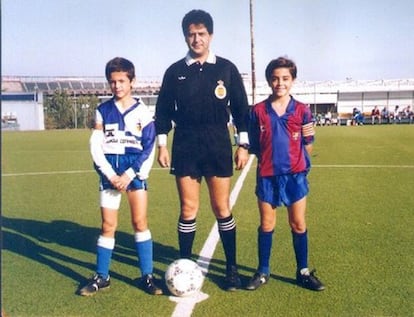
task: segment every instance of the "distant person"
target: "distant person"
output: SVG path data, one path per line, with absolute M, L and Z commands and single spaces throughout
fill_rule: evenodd
M 326 125 L 330 126 L 332 123 L 332 114 L 329 110 L 325 115 L 325 125 Z
M 409 124 L 413 123 L 413 120 L 414 114 L 413 110 L 412 110 L 410 105 L 408 105 L 404 110 L 403 112 L 405 117 L 408 118 L 408 122 Z
M 352 116 L 353 118 L 353 125 L 363 125 L 364 120 L 364 116 L 361 111 L 357 108 L 355 108 L 354 107 Z
M 316 126 L 323 126 L 323 120 L 324 122 L 323 115 L 321 113 L 317 113 L 316 118 Z
M 377 120 L 379 125 L 380 123 L 381 125 L 381 116 L 380 111 L 376 105 L 372 110 L 371 112 L 371 116 L 372 124 L 373 125 L 375 124 L 375 120 Z
M 338 113 L 337 113 L 333 115 L 332 118 L 332 125 L 336 125 L 339 126 L 340 124 L 340 118 Z
M 401 123 L 401 118 L 400 107 L 398 104 L 396 107 L 395 105 L 394 112 L 394 123 Z
M 80 295 L 87 296 L 93 295 L 100 290 L 109 288 L 110 284 L 109 268 L 115 243 L 115 233 L 118 222 L 118 211 L 120 207 L 122 193 L 126 193 L 130 207 L 136 252 L 138 257 L 141 274 L 140 286 L 148 293 L 154 295 L 162 295 L 162 289 L 157 286 L 153 274 L 153 242 L 147 221 L 147 179 L 153 162 L 154 154 L 154 145 L 156 136 L 153 116 L 145 104 L 140 100 L 132 97 L 132 88 L 135 81 L 135 67 L 129 60 L 117 57 L 109 61 L 106 66 L 105 74 L 114 97 L 98 106 L 96 113 L 96 123 L 90 139 L 90 148 L 95 168 L 99 176 L 100 200 L 102 224 L 101 233 L 97 241 L 96 273 L 80 291 Z
M 412 106 L 408 106 L 407 109 L 407 114 L 409 118 L 409 122 L 410 124 L 413 123 L 414 119 L 414 112 L 412 108 L 410 107 Z
M 390 123 L 390 115 L 389 111 L 387 107 L 384 107 L 381 111 L 382 122 Z
M 236 253 L 236 223 L 230 209 L 230 195 L 231 177 L 233 173 L 232 152 L 232 144 L 228 127 L 230 109 L 238 134 L 238 147 L 235 153 L 236 169 L 241 170 L 249 159 L 247 125 L 248 101 L 241 76 L 235 65 L 228 60 L 215 55 L 209 48 L 213 37 L 213 20 L 209 13 L 201 10 L 192 10 L 185 15 L 182 21 L 182 31 L 189 50 L 186 57 L 172 64 L 165 73 L 156 106 L 156 117 L 155 121 L 158 138 L 158 162 L 163 167 L 170 167 L 170 171 L 175 177 L 180 203 L 180 215 L 178 221 L 178 239 L 181 258 L 191 258 L 196 231 L 196 217 L 199 209 L 201 182 L 204 176 L 209 192 L 211 206 L 218 224 L 218 229 L 226 259 L 226 275 L 224 288 L 230 292 L 240 288 L 241 283 L 237 268 Z M 175 124 L 172 151 L 172 162 L 167 147 L 167 135 L 172 128 L 172 120 Z
M 394 109 L 393 116 L 392 114 L 393 120 L 393 122 L 396 123 L 401 123 L 401 116 L 400 112 L 399 105 L 396 105 Z
M 276 222 L 276 215 L 277 207 L 287 206 L 288 215 L 296 261 L 296 281 L 298 285 L 311 290 L 320 291 L 326 288 L 315 275 L 315 270 L 308 269 L 308 233 L 305 218 L 308 192 L 309 192 L 307 176 L 311 167 L 310 159 L 315 133 L 312 114 L 309 107 L 296 100 L 290 95 L 290 91 L 296 78 L 297 70 L 295 63 L 289 59 L 281 57 L 270 62 L 266 68 L 265 75 L 272 92 L 269 98 L 255 105 L 251 112 L 249 123 L 250 152 L 256 155 L 258 159 L 255 193 L 257 197 L 260 216 L 260 225 L 258 229 L 258 266 L 257 270 L 246 287 L 249 290 L 255 290 L 262 285 L 268 282 L 270 275 L 270 267 L 269 262 Z

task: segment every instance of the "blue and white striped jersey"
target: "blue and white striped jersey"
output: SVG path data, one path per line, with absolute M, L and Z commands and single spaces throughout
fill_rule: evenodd
M 137 98 L 136 104 L 124 111 L 115 104 L 114 97 L 98 106 L 96 113 L 96 124 L 102 124 L 104 132 L 104 138 L 102 146 L 105 157 L 112 154 L 119 155 L 137 154 L 137 158 L 132 167 L 136 173 L 139 171 L 141 166 L 145 160 L 147 160 L 154 148 L 154 144 L 156 136 L 153 115 L 145 104 Z

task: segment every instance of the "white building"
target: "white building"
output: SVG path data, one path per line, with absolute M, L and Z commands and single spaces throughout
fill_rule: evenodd
M 314 113 L 326 113 L 329 111 L 343 116 L 352 113 L 353 108 L 357 108 L 366 114 L 370 114 L 372 109 L 376 106 L 381 109 L 385 107 L 393 111 L 396 105 L 399 105 L 401 110 L 408 106 L 413 108 L 414 100 L 414 77 L 413 79 L 360 81 L 356 80 L 349 80 L 341 82 L 337 81 L 311 82 L 296 81 L 292 89 L 292 93 L 294 97 L 303 102 L 310 105 Z M 256 103 L 266 98 L 271 92 L 266 82 L 258 82 L 256 89 Z M 245 80 L 246 90 L 251 92 L 251 83 Z
M 376 105 L 380 109 L 387 108 L 391 113 L 398 104 L 401 111 L 408 106 L 414 109 L 414 78 L 409 79 L 381 80 L 357 80 L 312 82 L 306 81 L 298 81 L 294 84 L 292 93 L 295 98 L 305 103 L 309 104 L 314 114 L 325 114 L 329 112 L 342 119 L 348 119 L 354 108 L 359 109 L 368 116 Z M 85 94 L 95 94 L 101 99 L 109 98 L 111 94 L 105 77 L 73 77 L 69 78 L 61 77 L 48 78 L 44 77 L 22 77 L 2 77 L 2 128 L 17 128 L 13 122 L 17 120 L 18 128 L 22 130 L 44 130 L 43 96 L 50 96 L 57 90 L 65 90 L 74 96 Z M 141 78 L 134 89 L 134 95 L 141 96 L 147 105 L 154 109 L 157 97 L 161 83 L 159 79 L 153 78 L 145 79 Z M 262 81 L 256 83 L 255 95 L 254 99 L 256 103 L 268 97 L 271 92 L 266 82 Z M 251 80 L 247 73 L 242 75 L 250 103 L 253 104 L 253 96 Z
M 1 99 L 2 130 L 44 130 L 45 128 L 44 122 L 43 99 L 43 94 L 35 92 L 25 93 L 20 93 L 2 92 Z

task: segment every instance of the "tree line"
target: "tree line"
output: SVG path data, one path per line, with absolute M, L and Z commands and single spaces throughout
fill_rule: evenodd
M 95 95 L 90 94 L 88 95 L 78 95 L 69 93 L 66 91 L 55 91 L 53 94 L 44 98 L 44 106 L 45 128 L 48 129 L 79 129 L 92 128 L 94 124 L 95 111 L 100 102 L 99 98 Z

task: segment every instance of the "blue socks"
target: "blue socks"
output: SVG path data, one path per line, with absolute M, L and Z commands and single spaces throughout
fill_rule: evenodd
M 296 233 L 292 231 L 292 238 L 295 254 L 297 265 L 297 270 L 300 271 L 300 270 L 308 267 L 308 232 L 306 231 L 303 233 Z
M 261 273 L 268 275 L 270 274 L 270 266 L 269 264 L 272 246 L 272 243 L 274 230 L 273 230 L 269 232 L 263 232 L 259 226 L 258 231 L 258 256 L 259 260 L 258 271 Z
M 153 242 L 150 230 L 147 230 L 143 232 L 135 232 L 135 244 L 140 268 L 142 276 L 153 273 Z
M 109 274 L 109 270 L 112 254 L 114 247 L 115 243 L 115 239 L 102 236 L 99 236 L 97 243 L 97 266 L 96 273 L 100 276 L 105 279 L 108 278 Z
M 136 232 L 134 237 L 135 239 L 135 243 L 138 259 L 138 261 L 142 276 L 153 273 L 153 243 L 151 234 L 150 230 L 147 230 L 143 232 Z M 99 236 L 97 244 L 97 258 L 96 273 L 103 278 L 108 278 L 110 265 L 113 251 L 115 244 L 115 239 L 101 236 Z
M 258 231 L 258 255 L 259 259 L 258 272 L 265 274 L 270 274 L 270 268 L 269 264 L 272 247 L 273 235 L 274 231 L 268 232 L 263 232 L 259 226 Z M 300 271 L 300 270 L 308 267 L 308 235 L 306 230 L 304 233 L 296 233 L 292 231 L 292 238 L 295 255 L 297 266 L 297 270 Z

